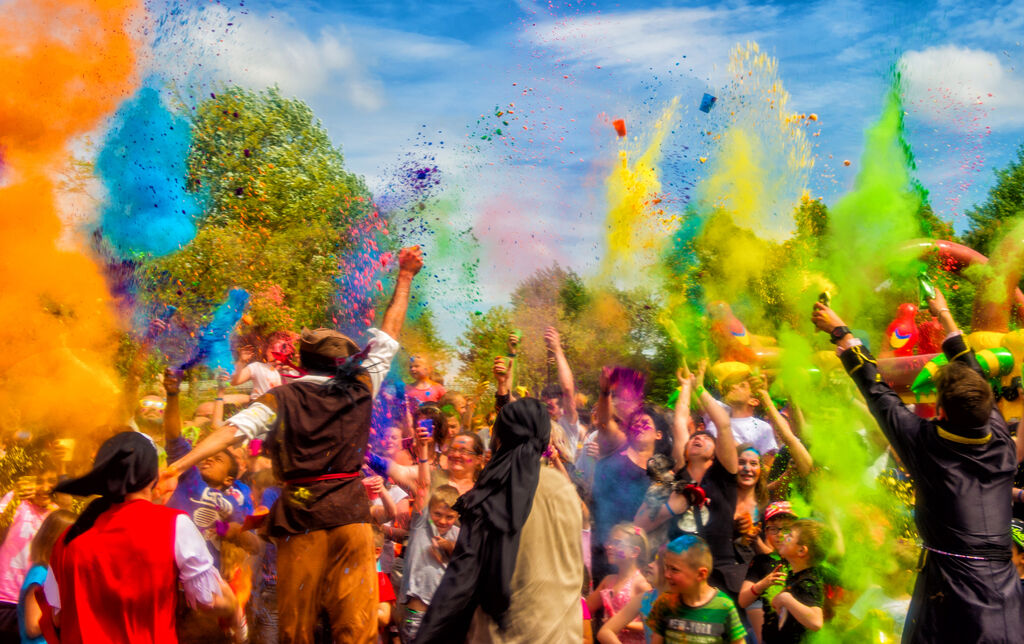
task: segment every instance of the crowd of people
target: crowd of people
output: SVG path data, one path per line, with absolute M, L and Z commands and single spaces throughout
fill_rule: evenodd
M 522 335 L 510 333 L 507 355 L 493 357 L 494 397 L 445 387 L 427 356 L 412 356 L 410 384 L 395 386 L 391 373 L 414 278 L 423 264 L 417 248 L 402 250 L 395 290 L 382 322 L 363 347 L 337 331 L 323 329 L 268 337 L 264 351 L 242 346 L 234 373 L 219 373 L 213 400 L 201 400 L 191 418 L 182 418 L 181 374 L 168 368 L 157 388 L 140 398 L 129 423 L 100 431 L 8 436 L 0 466 L 0 631 L 23 642 L 611 642 L 801 642 L 829 625 L 840 603 L 858 600 L 844 591 L 842 539 L 813 488 L 818 469 L 807 446 L 806 420 L 793 403 L 779 408 L 763 373 L 739 362 L 682 364 L 674 404 L 663 408 L 645 398 L 645 374 L 623 367 L 604 367 L 592 408 L 580 393 L 554 324 L 542 336 L 557 375 L 534 396 L 513 387 Z M 950 361 L 938 377 L 939 416 L 930 420 L 916 416 L 879 377 L 872 356 L 831 308 L 817 304 L 811 322 L 830 337 L 867 410 L 865 435 L 880 432 L 887 442 L 880 469 L 914 482 L 914 516 L 922 547 L 916 575 L 894 575 L 882 592 L 888 619 L 912 642 L 1024 642 L 1024 522 L 1024 492 L 1013 485 L 1024 450 L 995 406 L 991 391 L 939 293 L 928 304 L 948 335 L 943 348 Z

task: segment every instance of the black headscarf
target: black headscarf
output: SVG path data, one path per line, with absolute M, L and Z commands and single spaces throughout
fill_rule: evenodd
M 144 489 L 153 483 L 158 475 L 159 462 L 156 446 L 147 435 L 134 431 L 125 431 L 115 435 L 103 443 L 97 452 L 92 470 L 84 476 L 59 483 L 54 491 L 77 496 L 101 496 L 93 500 L 64 536 L 64 544 L 68 543 L 91 527 L 99 516 L 115 503 L 123 501 L 126 495 Z
M 504 618 L 510 602 L 512 577 L 519 548 L 521 530 L 529 515 L 540 476 L 541 458 L 549 443 L 551 425 L 546 406 L 537 399 L 527 398 L 505 405 L 498 415 L 492 432 L 498 442 L 497 450 L 481 473 L 474 487 L 456 502 L 454 510 L 460 514 L 460 532 L 452 558 L 419 629 L 415 644 L 464 641 L 477 605 L 501 626 L 505 628 Z

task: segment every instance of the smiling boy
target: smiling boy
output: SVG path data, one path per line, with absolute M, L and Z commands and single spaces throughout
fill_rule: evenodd
M 712 567 L 711 553 L 704 539 L 691 535 L 684 535 L 671 542 L 667 547 L 664 563 L 668 591 L 656 600 L 647 621 L 653 633 L 651 644 L 715 644 L 724 642 L 742 644 L 746 634 L 735 605 L 727 595 L 707 583 Z

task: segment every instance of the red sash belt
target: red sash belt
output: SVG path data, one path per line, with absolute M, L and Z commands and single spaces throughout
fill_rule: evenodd
M 284 482 L 289 485 L 296 485 L 300 486 L 318 482 L 334 480 L 349 479 L 355 478 L 361 476 L 360 472 L 353 472 L 349 473 L 337 473 L 292 479 L 288 479 Z

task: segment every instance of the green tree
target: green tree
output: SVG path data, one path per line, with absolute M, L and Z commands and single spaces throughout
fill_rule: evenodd
M 457 341 L 458 355 L 461 362 L 461 378 L 466 384 L 493 381 L 492 369 L 494 357 L 507 355 L 507 338 L 513 328 L 512 313 L 508 307 L 498 306 L 483 312 L 470 314 L 466 329 Z
M 345 169 L 342 151 L 332 144 L 325 129 L 304 102 L 282 97 L 276 88 L 257 92 L 234 87 L 200 103 L 193 118 L 193 142 L 189 159 L 190 186 L 208 196 L 208 206 L 198 225 L 198 234 L 188 246 L 169 256 L 148 261 L 141 266 L 140 274 L 154 300 L 176 305 L 186 318 L 195 321 L 222 301 L 228 288 L 239 286 L 253 294 L 249 311 L 257 330 L 325 326 L 331 323 L 331 300 L 338 287 L 339 261 L 346 249 L 346 229 L 373 206 L 363 180 Z
M 645 372 L 648 377 L 648 395 L 650 400 L 662 402 L 675 386 L 676 355 L 657 318 L 662 306 L 654 295 L 640 291 L 627 292 L 602 288 L 588 288 L 577 274 L 556 264 L 536 271 L 519 284 L 510 296 L 510 305 L 493 308 L 484 313 L 470 316 L 468 327 L 459 340 L 463 387 L 468 388 L 474 382 L 493 380 L 491 373 L 494 356 L 507 354 L 506 344 L 509 333 L 516 328 L 523 332 L 523 339 L 518 349 L 517 384 L 526 387 L 532 395 L 537 395 L 546 384 L 558 381 L 555 367 L 549 364 L 543 337 L 545 327 L 554 326 L 559 329 L 567 359 L 572 369 L 578 390 L 590 396 L 592 403 L 597 392 L 600 369 L 606 365 L 623 365 Z
M 1018 148 L 1016 158 L 1006 167 L 995 171 L 996 183 L 990 190 L 985 202 L 968 210 L 967 215 L 970 223 L 964 237 L 964 243 L 985 255 L 991 252 L 995 243 L 999 241 L 1009 230 L 1012 221 L 1024 212 L 1024 144 Z

